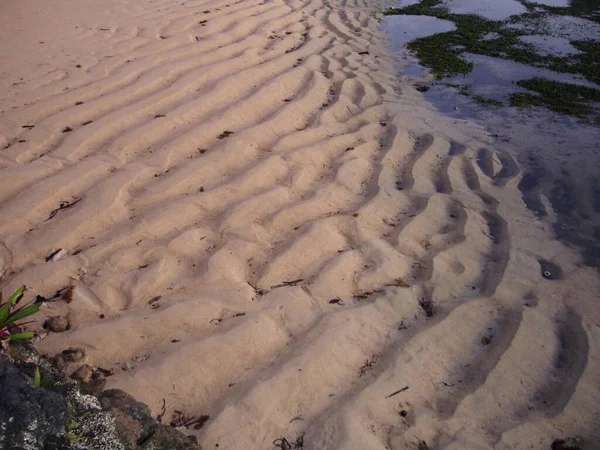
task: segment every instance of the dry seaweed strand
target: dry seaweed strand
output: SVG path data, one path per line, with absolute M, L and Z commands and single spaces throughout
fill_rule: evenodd
M 47 221 L 55 217 L 58 212 L 69 208 L 80 202 L 83 198 L 78 198 L 71 202 L 67 201 L 61 201 L 58 208 L 54 209 L 46 220 Z
M 186 415 L 183 411 L 174 410 L 174 415 L 170 423 L 171 426 L 176 428 L 181 427 L 187 428 L 192 427 L 196 430 L 201 429 L 209 419 L 211 417 L 208 415 L 200 415 L 199 417 Z

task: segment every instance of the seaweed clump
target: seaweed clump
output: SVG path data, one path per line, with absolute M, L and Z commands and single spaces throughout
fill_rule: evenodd
M 594 107 L 589 103 L 600 102 L 600 89 L 590 87 L 555 81 L 540 77 L 536 77 L 531 79 L 521 80 L 516 83 L 520 87 L 527 89 L 536 93 L 536 94 L 525 92 L 512 93 L 510 96 L 510 102 L 511 106 L 524 107 L 536 106 L 541 107 L 545 107 L 551 110 L 564 114 L 580 117 L 584 117 L 594 113 Z

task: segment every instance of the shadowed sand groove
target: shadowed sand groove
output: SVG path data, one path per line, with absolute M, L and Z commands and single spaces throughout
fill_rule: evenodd
M 351 0 L 196 1 L 108 0 L 102 2 L 58 0 L 52 5 L 69 23 L 50 17 L 54 35 L 37 39 L 9 22 L 26 8 L 36 17 L 49 9 L 35 0 L 4 6 L 0 35 L 3 41 L 22 36 L 22 48 L 1 53 L 0 142 L 0 274 L 3 292 L 21 283 L 31 287 L 29 294 L 50 297 L 66 286 L 75 286 L 72 303 L 55 300 L 42 306 L 43 316 L 70 314 L 73 327 L 65 333 L 48 335 L 38 345 L 50 354 L 72 346 L 86 347 L 90 364 L 117 370 L 107 385 L 128 390 L 158 413 L 164 398 L 168 417 L 176 410 L 211 416 L 202 430 L 193 430 L 204 448 L 267 449 L 280 437 L 295 443 L 302 436 L 304 449 L 512 449 L 549 448 L 554 439 L 577 434 L 590 443 L 599 438 L 598 350 L 600 318 L 590 299 L 600 291 L 597 276 L 577 267 L 573 255 L 547 235 L 522 202 L 520 189 L 547 211 L 540 187 L 522 177 L 519 166 L 508 151 L 494 149 L 483 134 L 470 135 L 429 108 L 409 85 L 401 92 L 394 77 L 396 61 L 386 53 L 386 39 L 378 32 L 380 3 Z M 561 268 L 561 279 L 543 278 L 538 260 Z M 45 262 L 47 253 L 63 248 L 65 257 Z

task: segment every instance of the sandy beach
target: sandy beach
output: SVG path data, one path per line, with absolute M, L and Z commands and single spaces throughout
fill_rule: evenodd
M 210 418 L 196 434 L 203 449 L 254 449 L 299 448 L 315 450 L 550 449 L 554 440 L 579 436 L 587 449 L 600 449 L 600 276 L 597 268 L 583 265 L 580 253 L 552 237 L 552 214 L 542 221 L 527 207 L 517 186 L 524 174 L 513 154 L 495 146 L 487 130 L 470 122 L 445 117 L 416 90 L 398 84 L 399 63 L 380 29 L 382 1 L 349 0 L 135 0 L 25 0 L 0 3 L 0 284 L 3 293 L 25 284 L 28 298 L 46 297 L 35 325 L 42 337 L 35 346 L 50 355 L 71 347 L 86 348 L 89 364 L 113 371 L 106 388 L 121 388 L 169 419 L 176 411 Z M 41 330 L 46 317 L 68 317 L 71 329 L 60 334 Z

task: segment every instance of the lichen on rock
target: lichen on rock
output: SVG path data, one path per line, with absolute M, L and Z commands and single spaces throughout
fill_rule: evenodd
M 152 416 L 149 408 L 121 390 L 111 390 L 98 393 L 98 397 L 84 393 L 85 389 L 102 388 L 104 384 L 89 379 L 85 364 L 76 370 L 78 380 L 69 377 L 59 369 L 65 358 L 70 362 L 82 362 L 85 358 L 85 351 L 78 349 L 69 349 L 55 358 L 41 357 L 30 343 L 19 342 L 10 345 L 8 353 L 0 357 L 0 442 L 0 448 L 17 448 L 27 450 L 136 450 L 141 449 L 168 450 L 191 450 L 199 448 L 195 437 L 186 436 L 174 428 L 160 424 Z M 41 373 L 41 382 L 39 386 L 35 386 L 34 375 L 37 369 Z M 90 388 L 91 381 L 97 382 Z

